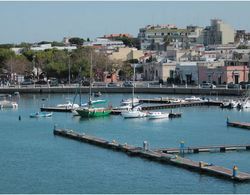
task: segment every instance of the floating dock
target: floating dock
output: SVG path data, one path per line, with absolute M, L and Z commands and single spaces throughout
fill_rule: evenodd
M 153 110 L 162 109 L 177 108 L 184 107 L 201 106 L 218 106 L 222 105 L 222 102 L 212 101 L 200 101 L 188 102 L 172 103 L 168 103 L 167 104 L 168 100 L 152 99 L 151 99 L 140 99 L 140 103 L 157 103 L 160 105 L 156 105 L 142 106 L 142 110 Z M 41 107 L 40 109 L 41 111 L 56 112 L 71 112 L 72 109 L 71 108 L 63 107 Z M 112 110 L 111 114 L 116 115 L 118 115 L 122 112 L 119 110 Z M 177 116 L 180 117 L 180 115 Z
M 242 122 L 231 122 L 227 121 L 227 126 L 235 127 L 238 128 L 242 128 L 250 130 L 250 123 Z
M 41 107 L 40 109 L 41 111 L 54 112 L 72 112 L 72 109 L 67 107 Z
M 131 155 L 149 159 L 155 161 L 159 162 L 173 165 L 201 173 L 205 173 L 211 175 L 228 179 L 235 181 L 250 181 L 250 174 L 238 171 L 236 166 L 233 170 L 203 162 L 198 162 L 185 158 L 176 155 L 165 153 L 159 150 L 150 150 L 146 141 L 143 142 L 143 147 L 137 147 L 126 144 L 120 144 L 113 140 L 112 142 L 82 133 L 82 134 L 74 132 L 73 130 L 61 129 L 54 128 L 54 135 L 62 136 L 68 138 L 87 143 L 102 147 L 119 151 L 124 152 L 129 155 Z

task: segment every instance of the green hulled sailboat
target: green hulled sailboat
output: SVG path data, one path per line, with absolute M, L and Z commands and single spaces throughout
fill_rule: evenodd
M 75 110 L 81 117 L 87 118 L 96 117 L 107 116 L 111 113 L 111 109 L 109 108 L 98 107 L 94 107 L 94 106 L 97 102 L 100 103 L 105 103 L 106 101 L 100 100 L 95 101 L 91 100 L 91 96 L 92 92 L 91 91 L 92 84 L 91 80 L 93 79 L 90 79 L 89 94 L 89 100 L 87 105 L 85 106 L 87 107 L 81 107 Z M 92 52 L 91 55 L 91 63 L 90 78 L 92 78 Z

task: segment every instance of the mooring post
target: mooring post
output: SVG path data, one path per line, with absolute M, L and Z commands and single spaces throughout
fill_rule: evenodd
M 229 117 L 227 115 L 227 124 L 229 124 Z
M 148 143 L 149 142 L 145 141 L 143 143 L 143 148 L 146 152 L 148 149 Z
M 233 175 L 231 176 L 236 177 L 237 176 L 238 168 L 239 167 L 235 166 L 233 168 Z
M 183 154 L 184 154 L 184 148 L 185 146 L 184 141 L 181 141 L 180 144 L 180 153 Z
M 56 130 L 57 126 L 57 124 L 54 124 L 54 132 Z
M 21 121 L 21 116 L 19 114 L 19 121 Z

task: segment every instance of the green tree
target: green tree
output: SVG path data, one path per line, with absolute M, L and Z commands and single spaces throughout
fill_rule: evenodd
M 170 44 L 172 42 L 172 38 L 168 35 L 166 35 L 165 37 L 164 35 L 163 41 L 165 46 L 165 50 L 167 50 L 167 48 Z
M 78 46 L 82 46 L 84 44 L 82 43 L 86 41 L 85 40 L 81 38 L 77 37 L 72 37 L 74 38 L 70 38 L 69 41 L 71 44 L 74 44 Z

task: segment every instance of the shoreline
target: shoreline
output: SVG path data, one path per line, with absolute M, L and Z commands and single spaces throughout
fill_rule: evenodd
M 211 89 L 192 87 L 156 87 L 136 87 L 135 89 L 135 93 L 140 93 L 161 94 L 165 94 L 188 95 L 204 95 L 227 96 L 240 96 L 244 95 L 247 91 L 248 90 L 242 89 L 233 89 L 219 88 Z M 38 87 L 30 86 L 21 87 L 17 86 L 15 87 L 1 87 L 0 89 L 0 93 L 5 94 L 11 94 L 16 92 L 23 93 L 77 93 L 75 92 L 80 90 L 78 86 L 60 86 L 54 87 L 42 86 Z M 93 87 L 92 89 L 92 93 L 100 92 L 103 93 L 131 93 L 132 89 L 133 88 L 121 87 Z M 89 87 L 83 87 L 83 85 L 80 89 L 82 94 L 83 93 L 89 93 Z

